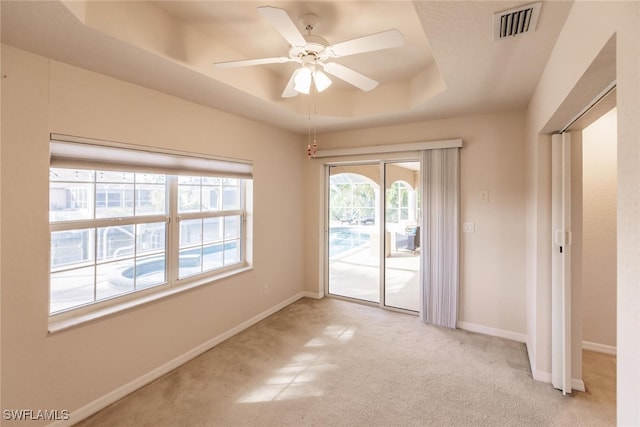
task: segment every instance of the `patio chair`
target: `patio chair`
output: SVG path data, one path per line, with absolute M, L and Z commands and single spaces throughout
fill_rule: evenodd
M 420 225 L 410 229 L 403 233 L 395 233 L 395 241 L 396 251 L 401 250 L 409 250 L 415 252 L 420 246 Z

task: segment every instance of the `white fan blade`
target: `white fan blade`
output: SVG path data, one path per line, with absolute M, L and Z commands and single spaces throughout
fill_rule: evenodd
M 306 42 L 303 36 L 298 29 L 285 10 L 269 6 L 265 6 L 263 7 L 258 7 L 258 11 L 264 18 L 268 20 L 271 24 L 291 46 L 305 46 Z
M 297 74 L 300 69 L 296 69 L 292 74 L 281 96 L 284 98 L 288 98 L 293 97 L 298 95 L 298 92 L 294 89 L 295 87 L 295 78 Z
M 266 58 L 246 60 L 232 61 L 213 63 L 214 67 L 221 68 L 231 68 L 257 65 L 279 63 L 285 63 L 294 61 L 290 58 L 284 57 L 274 57 L 270 58 Z
M 400 47 L 404 44 L 404 38 L 401 32 L 395 29 L 393 29 L 335 44 L 327 48 L 333 58 L 378 50 Z
M 364 91 L 368 91 L 372 90 L 378 86 L 378 82 L 353 70 L 338 63 L 332 62 L 324 65 L 324 70 L 328 73 Z

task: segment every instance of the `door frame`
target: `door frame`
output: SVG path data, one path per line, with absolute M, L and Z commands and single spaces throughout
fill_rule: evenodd
M 333 298 L 353 302 L 417 316 L 420 312 L 386 305 L 385 296 L 385 281 L 386 259 L 385 255 L 386 225 L 386 164 L 409 162 L 420 163 L 420 152 L 408 152 L 392 153 L 367 159 L 368 156 L 363 156 L 356 159 L 334 159 L 323 163 L 322 174 L 323 198 L 322 209 L 323 215 L 322 219 L 323 223 L 322 258 L 321 266 L 322 272 L 321 276 L 323 285 L 324 295 Z M 378 166 L 380 190 L 379 205 L 375 207 L 379 217 L 378 232 L 381 237 L 378 247 L 379 261 L 379 302 L 375 302 L 333 294 L 329 293 L 329 276 L 330 260 L 328 254 L 330 240 L 329 235 L 329 228 L 330 220 L 329 216 L 330 200 L 329 182 L 330 176 L 330 168 L 337 166 L 352 166 L 356 165 L 374 165 Z M 422 261 L 423 251 L 420 251 L 420 268 L 422 268 Z

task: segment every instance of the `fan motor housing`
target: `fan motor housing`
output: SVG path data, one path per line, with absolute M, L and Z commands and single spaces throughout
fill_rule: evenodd
M 290 58 L 300 60 L 306 64 L 323 60 L 328 58 L 328 53 L 324 51 L 330 44 L 327 40 L 320 36 L 312 34 L 310 33 L 319 25 L 319 19 L 317 15 L 312 13 L 303 15 L 300 21 L 307 32 L 307 34 L 303 36 L 306 42 L 306 46 L 292 46 L 289 52 Z
M 296 46 L 292 47 L 289 51 L 289 56 L 293 59 L 300 59 L 304 58 L 308 56 L 312 56 L 317 59 L 320 59 L 323 55 L 325 49 L 329 44 L 327 40 L 319 36 L 313 35 L 305 35 L 304 37 L 307 42 L 306 46 Z

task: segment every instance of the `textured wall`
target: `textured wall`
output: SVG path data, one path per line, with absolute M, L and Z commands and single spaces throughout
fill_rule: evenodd
M 548 290 L 550 286 L 548 257 L 550 245 L 547 220 L 549 189 L 546 180 L 549 161 L 546 138 L 542 133 L 554 131 L 548 125 L 553 122 L 566 124 L 570 118 L 578 112 L 580 107 L 567 109 L 567 104 L 575 101 L 574 91 L 594 60 L 611 40 L 615 43 L 614 55 L 608 55 L 608 65 L 613 66 L 613 79 L 617 81 L 618 146 L 617 253 L 617 367 L 617 423 L 621 425 L 640 425 L 640 366 L 637 362 L 640 357 L 640 312 L 637 308 L 640 302 L 640 193 L 640 97 L 640 2 L 595 1 L 574 3 L 528 108 L 527 115 L 527 228 L 533 230 L 527 237 L 527 330 L 530 358 L 535 377 L 538 372 L 550 372 L 550 299 Z M 580 89 L 583 96 L 590 86 L 582 85 Z M 603 88 L 592 87 L 596 90 L 591 99 Z
M 617 262 L 616 213 L 617 187 L 617 113 L 615 109 L 599 119 L 583 131 L 583 254 L 583 339 L 588 342 L 616 347 L 616 316 Z
M 516 111 L 431 121 L 361 130 L 323 134 L 318 139 L 319 149 L 327 149 L 461 138 L 465 144 L 460 153 L 461 183 L 461 222 L 475 222 L 475 233 L 461 233 L 461 269 L 459 321 L 522 335 L 525 330 L 525 246 L 525 188 L 524 111 Z M 322 192 L 322 169 L 325 159 L 316 159 L 307 163 L 307 181 L 306 216 L 312 226 L 306 229 L 306 285 L 308 290 L 316 292 L 322 289 L 323 284 L 317 272 L 322 270 L 322 264 L 318 262 L 318 248 L 322 246 L 322 214 L 319 204 Z M 490 195 L 488 204 L 480 200 L 481 190 L 489 190 Z M 342 160 L 351 161 L 357 158 L 353 156 Z
M 304 221 L 297 208 L 302 195 L 302 167 L 305 155 L 304 148 L 298 136 L 166 95 L 28 53 L 11 47 L 2 46 L 3 73 L 7 76 L 2 82 L 2 266 L 2 315 L 2 391 L 4 408 L 62 409 L 75 410 L 150 372 L 301 292 L 303 267 L 301 244 Z M 48 335 L 48 290 L 49 238 L 48 216 L 49 132 L 254 160 L 253 270 L 71 329 Z M 263 287 L 269 284 L 269 295 L 263 295 Z

